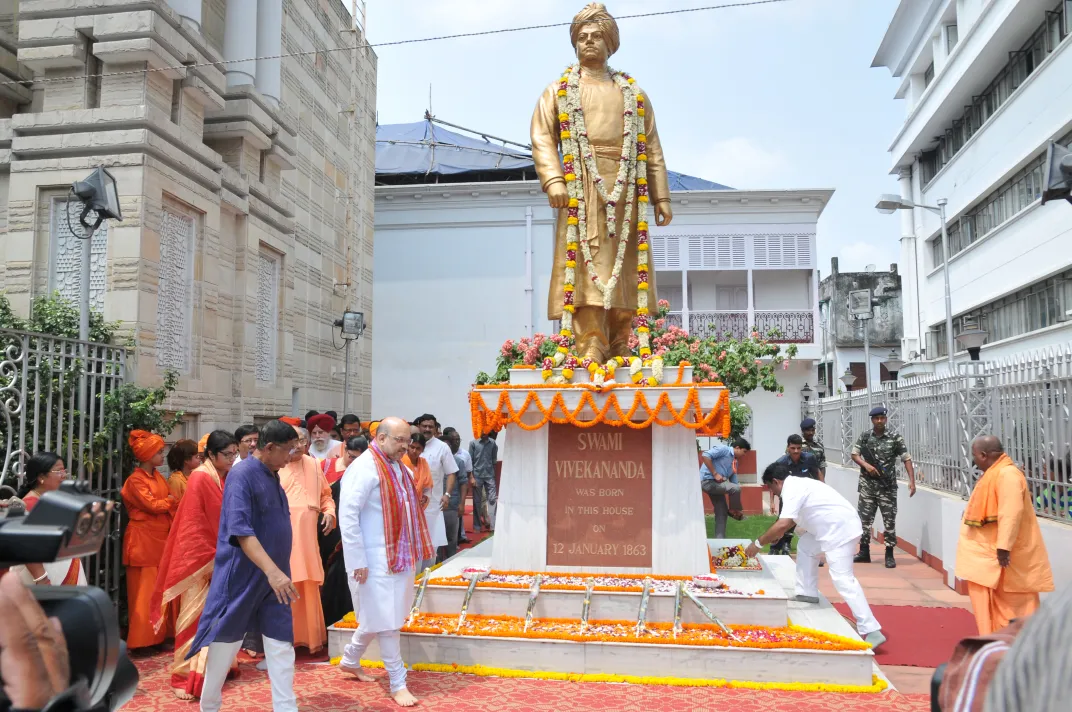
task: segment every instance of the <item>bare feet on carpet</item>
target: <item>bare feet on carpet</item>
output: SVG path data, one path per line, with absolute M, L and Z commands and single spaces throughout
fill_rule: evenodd
M 172 688 L 173 693 L 176 698 L 180 700 L 193 700 L 194 696 L 186 691 L 182 688 Z
M 417 704 L 418 700 L 409 692 L 407 688 L 403 688 L 391 695 L 397 704 L 403 707 L 411 707 Z
M 375 678 L 363 673 L 361 667 L 351 667 L 341 664 L 339 666 L 340 670 L 353 676 L 360 682 L 374 682 Z

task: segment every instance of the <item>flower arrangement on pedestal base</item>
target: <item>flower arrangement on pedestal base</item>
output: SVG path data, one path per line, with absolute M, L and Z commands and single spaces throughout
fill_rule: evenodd
M 792 683 L 737 681 L 722 679 L 703 679 L 605 674 L 593 674 L 531 671 L 478 665 L 468 665 L 433 663 L 417 663 L 406 667 L 417 672 L 452 673 L 488 677 L 532 679 L 587 683 L 609 683 L 655 685 L 682 687 L 714 688 L 855 694 L 872 694 L 882 692 L 888 688 L 888 682 L 874 674 L 870 686 L 839 685 L 824 683 Z M 384 667 L 382 662 L 362 660 L 360 664 L 363 668 L 380 669 Z M 342 658 L 334 658 L 329 662 L 336 666 L 340 664 Z

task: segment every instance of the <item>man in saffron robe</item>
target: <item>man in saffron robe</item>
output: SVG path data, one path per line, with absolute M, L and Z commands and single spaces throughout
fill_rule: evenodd
M 1055 590 L 1051 569 L 1025 477 L 1004 451 L 1001 442 L 994 436 L 981 436 L 972 443 L 972 455 L 976 466 L 985 473 L 976 483 L 965 510 L 958 542 L 955 571 L 955 576 L 968 582 L 968 591 L 980 635 L 987 635 L 1008 625 L 1011 620 L 1032 615 L 1040 605 L 1039 592 Z
M 205 449 L 208 458 L 189 476 L 185 495 L 179 505 L 160 565 L 151 603 L 150 618 L 155 630 L 159 630 L 177 607 L 174 662 L 171 672 L 171 685 L 176 696 L 181 699 L 192 699 L 201 695 L 209 648 L 202 648 L 196 657 L 186 659 L 207 599 L 214 563 L 225 479 L 233 464 L 237 451 L 236 441 L 228 431 L 218 430 L 208 434 Z M 232 674 L 237 673 L 237 665 L 232 663 Z
M 120 492 L 129 517 L 123 544 L 123 563 L 126 568 L 126 577 L 128 601 L 128 632 L 126 640 L 129 650 L 159 645 L 174 633 L 170 625 L 156 632 L 150 622 L 150 603 L 156 584 L 158 568 L 165 549 L 173 515 L 179 503 L 170 493 L 167 480 L 155 469 L 163 464 L 165 442 L 161 436 L 142 430 L 133 430 L 130 435 L 128 442 L 139 465 L 127 479 Z
M 279 471 L 280 481 L 288 499 L 293 540 L 290 563 L 292 581 L 300 597 L 291 607 L 294 618 L 294 646 L 305 646 L 312 653 L 316 653 L 327 644 L 327 635 L 320 593 L 320 587 L 324 580 L 324 570 L 320 554 L 317 530 L 322 518 L 321 530 L 326 534 L 335 528 L 336 510 L 330 486 L 321 467 L 315 458 L 304 453 L 303 449 L 309 441 L 309 432 L 303 428 L 296 428 L 301 446 L 288 463 Z
M 288 502 L 276 472 L 289 461 L 299 445 L 293 426 L 273 420 L 261 429 L 255 454 L 233 467 L 228 476 L 223 498 L 213 574 L 207 599 L 188 658 L 198 654 L 206 645 L 209 650 L 200 704 L 201 712 L 216 712 L 222 705 L 221 689 L 230 666 L 247 633 L 259 634 L 264 648 L 274 712 L 297 712 L 297 706 L 293 686 L 294 663 L 293 624 L 290 604 L 299 598 L 290 578 L 291 531 Z
M 401 419 L 391 417 L 381 421 L 374 444 L 348 468 L 342 482 L 340 521 L 346 567 L 358 585 L 359 625 L 350 644 L 345 647 L 339 669 L 366 683 L 374 680 L 361 671 L 360 660 L 373 639 L 377 640 L 381 657 L 389 675 L 391 695 L 401 707 L 413 706 L 417 701 L 406 687 L 406 672 L 400 651 L 400 630 L 409 614 L 413 603 L 415 571 L 422 560 L 431 558 L 434 550 L 413 481 L 400 463 L 410 441 L 409 426 Z

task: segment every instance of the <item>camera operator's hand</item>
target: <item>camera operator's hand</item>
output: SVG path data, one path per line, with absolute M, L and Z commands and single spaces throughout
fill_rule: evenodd
M 16 575 L 4 575 L 0 580 L 0 610 L 5 611 L 0 617 L 0 676 L 3 680 L 4 690 L 13 708 L 26 709 L 41 709 L 56 695 L 66 690 L 69 686 L 70 669 L 66 645 L 58 620 L 46 618 L 44 611 Z

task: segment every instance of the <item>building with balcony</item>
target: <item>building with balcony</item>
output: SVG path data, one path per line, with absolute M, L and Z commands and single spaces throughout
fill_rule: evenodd
M 428 119 L 422 122 L 377 127 L 375 296 L 378 331 L 373 353 L 373 417 L 397 413 L 409 418 L 429 410 L 467 436 L 469 429 L 468 390 L 478 371 L 492 371 L 501 343 L 537 332 L 552 333 L 555 327 L 545 316 L 554 238 L 554 214 L 536 178 L 527 145 L 506 142 Z M 763 332 L 776 327 L 779 342 L 800 344 L 796 363 L 780 375 L 786 390 L 784 397 L 759 391 L 743 399 L 753 410 L 752 440 L 762 463 L 784 452 L 786 436 L 798 428 L 800 391 L 808 380 L 814 385 L 819 350 L 815 326 L 817 317 L 816 222 L 833 191 L 825 190 L 777 191 L 738 191 L 699 178 L 671 173 L 673 224 L 664 228 L 651 224 L 650 233 L 658 296 L 671 302 L 673 320 L 694 333 L 746 335 L 753 324 Z
M 899 357 L 903 326 L 901 280 L 896 264 L 891 264 L 889 271 L 839 272 L 838 257 L 831 258 L 831 273 L 819 282 L 819 341 L 821 352 L 817 381 L 823 394 L 831 395 L 848 390 L 855 391 L 869 386 L 875 391 L 892 376 L 883 362 L 889 361 L 893 349 Z M 854 317 L 849 308 L 849 293 L 866 290 L 872 294 L 872 319 L 859 319 Z M 850 374 L 856 378 L 846 386 L 840 378 Z
M 946 200 L 948 245 L 943 246 L 938 216 L 923 208 L 901 212 L 901 264 L 904 281 L 903 357 L 910 362 L 902 374 L 946 369 L 947 352 L 944 254 L 948 252 L 948 275 L 954 335 L 973 327 L 988 332 L 981 358 L 999 358 L 1072 341 L 1072 222 L 1067 204 L 1040 204 L 1045 151 L 1050 140 L 1067 145 L 1072 135 L 1072 0 L 901 0 L 873 62 L 902 80 L 896 98 L 903 100 L 907 117 L 890 145 L 891 172 L 899 177 L 901 197 L 928 207 Z
M 26 315 L 33 299 L 57 291 L 79 303 L 79 266 L 84 242 L 70 229 L 79 209 L 66 201 L 72 183 L 104 165 L 117 181 L 123 220 L 104 223 L 91 240 L 90 303 L 109 320 L 118 320 L 135 342 L 131 363 L 138 384 L 158 385 L 167 369 L 179 372 L 179 386 L 168 407 L 187 412 L 187 422 L 173 435 L 197 438 L 207 430 L 314 408 L 342 410 L 343 360 L 333 343 L 332 323 L 347 307 L 371 314 L 373 157 L 376 55 L 366 47 L 362 24 L 340 0 L 71 0 L 2 0 L 0 28 L 0 284 L 17 313 Z M 371 328 L 353 353 L 354 385 L 351 409 L 367 415 Z M 362 47 L 351 51 L 322 51 L 348 44 Z

